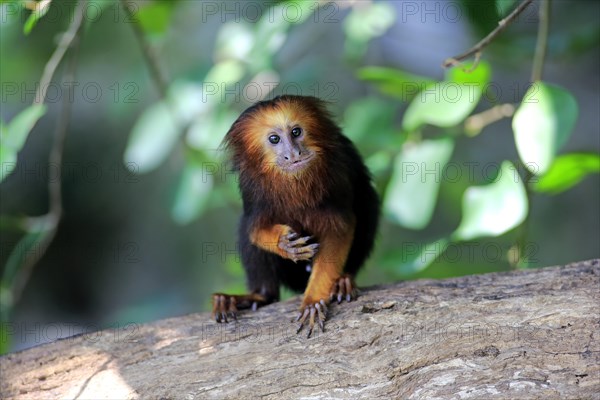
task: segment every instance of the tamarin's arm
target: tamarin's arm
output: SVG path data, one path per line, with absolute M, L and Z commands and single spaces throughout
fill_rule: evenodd
M 266 228 L 254 228 L 250 233 L 250 240 L 253 244 L 266 251 L 277 254 L 282 257 L 296 262 L 300 260 L 310 260 L 316 254 L 319 247 L 318 243 L 307 244 L 312 238 L 311 236 L 301 237 L 289 226 L 280 224 L 276 224 Z

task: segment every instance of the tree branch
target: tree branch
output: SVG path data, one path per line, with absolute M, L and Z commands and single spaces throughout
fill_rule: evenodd
M 533 0 L 524 0 L 510 15 L 498 22 L 498 27 L 494 30 L 478 43 L 470 49 L 459 55 L 446 59 L 442 65 L 445 68 L 457 65 L 462 61 L 474 55 L 478 58 L 482 50 L 486 47 L 511 23 L 522 13 Z
M 520 399 L 525 398 L 558 399 L 597 399 L 600 388 L 598 377 L 600 346 L 598 342 L 598 287 L 600 283 L 600 260 L 591 260 L 562 267 L 533 269 L 508 273 L 480 274 L 440 280 L 416 280 L 363 289 L 356 302 L 331 306 L 325 332 L 317 332 L 310 340 L 295 334 L 295 325 L 288 322 L 300 300 L 295 298 L 243 314 L 236 323 L 216 324 L 208 313 L 187 315 L 144 324 L 117 325 L 117 329 L 96 332 L 84 327 L 82 334 L 0 357 L 0 399 L 64 398 L 190 398 L 213 399 L 366 398 L 426 399 L 435 398 Z M 38 333 L 43 339 L 46 326 L 25 323 L 15 326 L 11 336 L 17 342 Z
M 84 17 L 84 10 L 82 4 L 86 4 L 84 0 L 83 0 L 78 3 L 73 20 L 67 31 L 62 36 L 60 42 L 45 66 L 37 89 L 33 104 L 43 104 L 45 100 L 48 86 L 54 75 L 58 66 L 62 60 L 66 52 L 72 44 L 73 41 L 76 37 Z
M 72 102 L 69 96 L 63 96 L 63 105 L 56 127 L 52 146 L 49 157 L 49 166 L 56 167 L 57 175 L 48 181 L 49 203 L 49 210 L 46 215 L 28 218 L 26 223 L 29 231 L 38 231 L 42 236 L 39 240 L 39 245 L 25 257 L 18 269 L 18 274 L 10 288 L 9 304 L 2 307 L 3 311 L 10 311 L 11 307 L 18 301 L 31 275 L 33 268 L 45 253 L 54 238 L 63 212 L 62 203 L 62 161 L 64 145 L 72 110 Z M 67 31 L 63 36 L 57 48 L 47 63 L 40 81 L 34 104 L 41 104 L 45 100 L 46 90 L 57 68 L 67 51 L 71 48 L 72 52 L 67 68 L 64 73 L 64 81 L 71 84 L 75 78 L 78 51 L 80 42 L 79 38 L 83 21 L 86 0 L 82 0 L 78 2 L 73 20 Z

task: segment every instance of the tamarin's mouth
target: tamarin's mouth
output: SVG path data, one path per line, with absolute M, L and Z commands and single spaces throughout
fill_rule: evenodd
M 285 169 L 290 172 L 297 172 L 306 168 L 310 163 L 313 157 L 313 155 L 312 154 L 300 159 L 290 162 L 285 164 L 287 165 L 281 166 Z

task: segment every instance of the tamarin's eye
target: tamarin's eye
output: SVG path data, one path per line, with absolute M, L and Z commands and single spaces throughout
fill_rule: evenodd
M 291 134 L 294 137 L 299 137 L 301 135 L 302 131 L 303 130 L 299 127 L 296 127 L 292 129 Z
M 268 139 L 270 143 L 275 144 L 279 143 L 280 141 L 280 137 L 277 135 L 270 135 Z

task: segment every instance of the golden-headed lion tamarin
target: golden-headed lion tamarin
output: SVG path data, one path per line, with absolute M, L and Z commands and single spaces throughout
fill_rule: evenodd
M 243 213 L 239 230 L 241 257 L 247 276 L 247 282 L 250 293 L 246 295 L 230 295 L 219 293 L 213 294 L 213 313 L 217 322 L 227 322 L 227 316 L 235 318 L 238 308 L 254 308 L 279 300 L 280 283 L 296 291 L 304 291 L 304 297 L 300 308 L 298 332 L 308 323 L 308 337 L 314 329 L 315 319 L 323 331 L 327 310 L 326 305 L 333 299 L 350 301 L 355 295 L 354 276 L 372 250 L 379 217 L 379 199 L 372 185 L 368 171 L 355 147 L 332 120 L 322 101 L 313 97 L 283 95 L 270 100 L 256 103 L 241 114 L 225 136 L 224 146 L 230 153 L 234 167 L 239 173 L 239 185 L 243 201 Z

